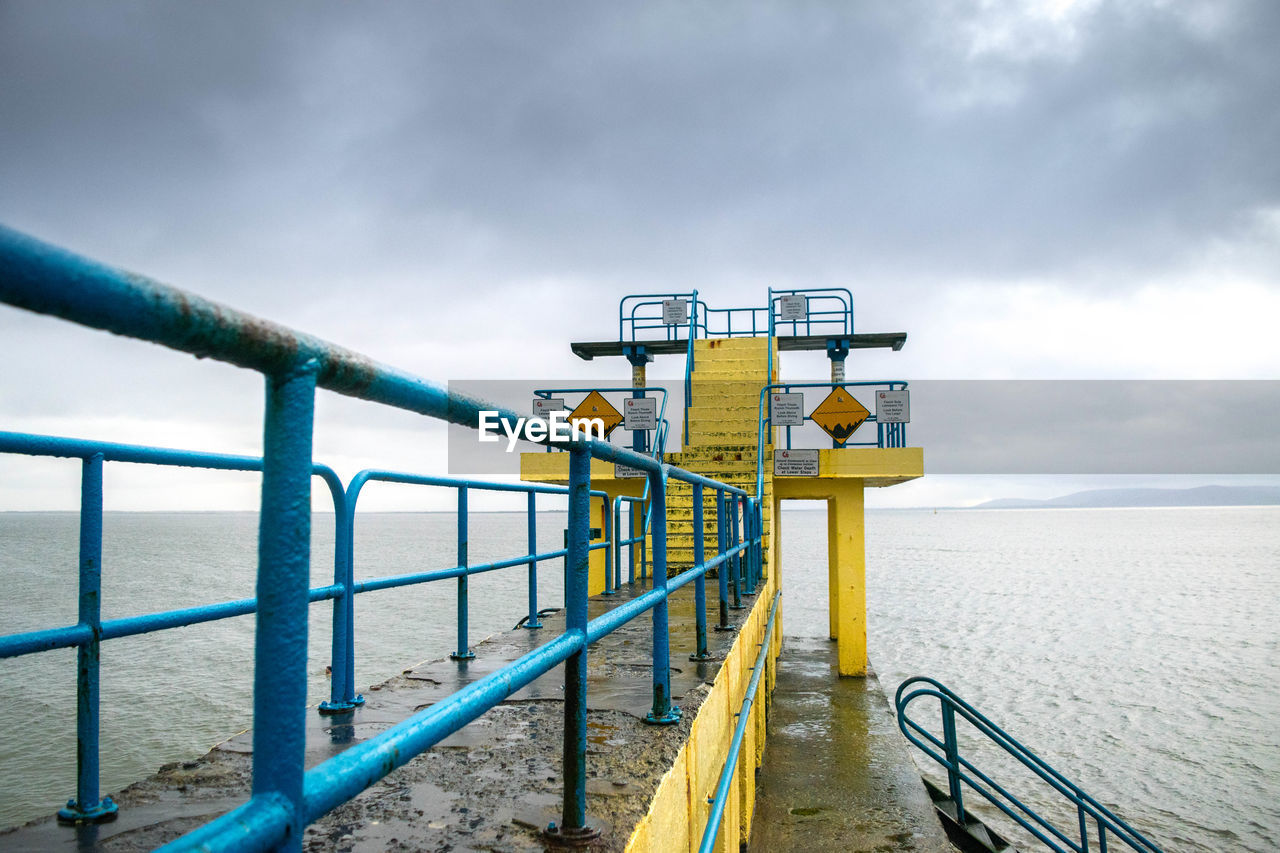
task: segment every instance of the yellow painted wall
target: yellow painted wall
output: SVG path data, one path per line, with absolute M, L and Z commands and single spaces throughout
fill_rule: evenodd
M 714 794 L 745 693 L 768 620 L 768 611 L 777 587 L 771 578 L 761 588 L 751 611 L 692 724 L 690 735 L 673 765 L 661 781 L 646 817 L 636 826 L 626 848 L 629 853 L 661 853 L 698 848 L 709 810 L 708 798 Z M 715 849 L 723 853 L 737 853 L 749 835 L 755 795 L 755 773 L 763 754 L 766 712 L 771 687 L 776 681 L 775 669 L 782 629 L 779 612 L 762 682 L 750 712 L 751 716 Z M 680 839 L 687 839 L 687 848 L 680 845 Z

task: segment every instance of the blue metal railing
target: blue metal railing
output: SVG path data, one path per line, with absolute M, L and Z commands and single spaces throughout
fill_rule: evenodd
M 626 295 L 619 302 L 619 341 L 682 340 L 681 329 L 690 337 L 756 337 L 776 334 L 776 327 L 788 329 L 790 335 L 812 335 L 817 334 L 848 337 L 854 334 L 852 295 L 847 288 L 769 289 L 768 305 L 716 309 L 697 297 L 699 292 L 639 294 Z M 688 304 L 688 322 L 677 324 L 664 322 L 663 301 L 685 299 Z M 805 317 L 797 319 L 782 319 L 782 299 L 789 296 L 805 297 Z
M 563 445 L 569 448 L 568 530 L 566 554 L 565 631 L 522 657 L 388 729 L 307 770 L 304 765 L 304 747 L 311 521 L 310 490 L 315 394 L 321 388 L 474 428 L 483 410 L 515 423 L 520 415 L 462 395 L 334 345 L 138 276 L 124 273 L 0 227 L 0 299 L 10 305 L 258 371 L 265 378 L 264 453 L 255 463 L 262 472 L 255 630 L 252 795 L 246 803 L 171 844 L 170 849 L 300 850 L 304 827 L 374 783 L 543 674 L 564 662 L 565 696 L 562 821 L 546 830 L 556 840 L 580 841 L 593 835 L 586 821 L 586 657 L 588 645 L 647 611 L 652 615 L 653 703 L 647 721 L 666 724 L 679 718 L 679 709 L 671 704 L 667 598 L 672 591 L 692 582 L 701 586 L 708 570 L 733 563 L 760 566 L 760 509 L 743 490 L 664 464 L 658 459 L 600 441 L 576 439 Z M 642 468 L 651 487 L 653 588 L 589 622 L 587 598 L 592 458 Z M 669 579 L 666 566 L 667 486 L 671 478 L 716 491 L 723 500 L 751 514 L 750 533 L 729 549 Z M 81 622 L 64 639 L 94 654 L 98 640 L 96 602 L 81 599 Z M 341 619 L 350 631 L 350 562 L 341 581 L 323 590 L 323 598 L 341 595 L 347 608 Z M 89 527 L 102 495 L 91 474 L 84 495 Z M 99 581 L 97 560 L 82 554 L 82 577 L 90 588 Z M 89 819 L 100 804 L 85 797 L 76 819 Z M 335 546 L 335 562 L 351 551 Z M 521 562 L 537 561 L 532 548 Z M 695 519 L 704 512 L 698 499 Z
M 947 770 L 950 800 L 954 803 L 958 822 L 963 826 L 966 822 L 962 783 L 967 785 L 1051 849 L 1060 853 L 1088 853 L 1090 846 L 1088 827 L 1091 820 L 1097 829 L 1098 851 L 1106 853 L 1109 839 L 1115 839 L 1142 853 L 1161 853 L 1161 849 L 984 716 L 944 685 L 930 678 L 913 677 L 899 685 L 895 698 L 899 726 L 907 739 Z M 956 712 L 980 733 L 1007 752 L 1076 807 L 1078 837 L 1073 839 L 993 780 L 960 753 L 956 727 Z M 906 712 L 910 703 L 924 697 L 936 698 L 940 703 L 943 734 L 940 738 L 912 719 Z
M 810 388 L 828 389 L 861 387 L 868 388 L 881 388 L 892 391 L 908 389 L 908 382 L 898 380 L 881 380 L 883 381 L 778 383 L 763 386 L 760 392 L 758 407 L 757 479 L 757 495 L 763 487 L 764 450 L 771 437 L 772 423 L 772 404 L 770 395 L 776 391 L 788 392 L 793 389 Z M 851 440 L 852 434 L 842 442 L 832 439 L 833 447 L 837 449 L 860 446 L 884 448 L 898 448 L 906 446 L 906 423 L 878 423 L 876 413 L 871 412 L 866 421 L 877 425 L 877 437 L 875 441 L 856 442 Z M 783 445 L 774 449 L 792 449 L 792 426 L 777 427 L 786 431 Z M 813 421 L 807 413 L 803 420 Z
M 728 799 L 746 729 L 751 720 L 750 713 L 761 680 L 766 669 L 767 659 L 771 648 L 777 608 L 781 595 L 780 589 L 775 595 L 771 603 L 765 632 L 752 669 L 752 673 L 739 711 L 736 715 L 737 721 L 727 754 L 725 764 L 720 774 L 714 794 L 709 800 L 710 808 L 707 823 L 698 849 L 699 853 L 708 853 L 715 849 L 716 839 Z
M 688 341 L 686 349 L 686 364 L 683 388 L 683 446 L 689 447 L 689 411 L 692 405 L 692 378 L 695 368 L 695 352 L 694 345 L 697 329 L 695 323 L 697 314 L 696 310 L 691 313 L 689 322 Z M 696 289 L 692 294 L 695 309 L 699 302 Z

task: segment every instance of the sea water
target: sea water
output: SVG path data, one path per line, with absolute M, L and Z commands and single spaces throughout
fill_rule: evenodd
M 904 679 L 923 674 L 941 682 L 1167 851 L 1276 851 L 1280 842 L 1280 508 L 1234 508 L 993 510 L 886 510 L 867 513 L 868 655 L 890 697 Z M 825 512 L 783 512 L 784 635 L 827 635 L 826 572 Z M 1077 839 L 1075 807 L 960 724 L 961 747 L 984 770 Z M 938 704 L 920 699 L 912 715 L 940 735 Z M 918 752 L 920 767 L 940 782 L 945 778 L 936 764 Z M 992 815 L 972 792 L 965 803 Z
M 871 510 L 867 518 L 869 654 L 887 691 L 916 673 L 937 678 L 1169 851 L 1271 851 L 1280 847 L 1280 650 L 1280 508 L 978 511 Z M 102 791 L 117 790 L 169 761 L 192 759 L 251 722 L 252 616 L 103 643 L 102 654 Z M 256 515 L 230 513 L 107 513 L 104 524 L 103 617 L 112 618 L 252 596 L 256 561 Z M 0 826 L 48 815 L 75 791 L 75 653 L 63 649 L 0 662 Z M 76 620 L 77 516 L 73 513 L 0 513 L 0 632 L 74 624 Z M 423 659 L 445 655 L 456 647 L 455 581 L 361 595 L 357 600 L 357 685 L 376 683 Z M 441 514 L 361 514 L 357 525 L 356 576 L 367 578 L 455 565 L 456 516 Z M 785 635 L 827 634 L 825 512 L 786 509 L 782 529 Z M 471 578 L 470 643 L 511 626 L 527 612 L 526 570 L 518 567 Z M 526 553 L 524 514 L 476 513 L 469 518 L 472 563 Z M 1039 810 L 1071 829 L 1075 812 L 962 729 L 961 746 Z M 309 700 L 327 699 L 331 605 L 311 606 Z M 312 585 L 332 580 L 332 517 L 319 515 L 314 523 Z M 561 560 L 541 564 L 540 605 L 560 606 L 563 592 Z M 561 548 L 564 513 L 543 513 L 539 519 L 539 551 Z M 936 706 L 920 704 L 917 714 L 936 729 Z

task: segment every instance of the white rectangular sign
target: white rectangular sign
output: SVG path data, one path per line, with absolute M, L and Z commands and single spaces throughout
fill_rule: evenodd
M 688 320 L 688 300 L 680 299 L 663 300 L 663 323 L 667 325 L 684 325 Z
M 808 319 L 807 297 L 801 294 L 792 294 L 779 297 L 780 307 L 780 317 L 782 321 L 802 321 Z
M 780 449 L 775 451 L 774 460 L 774 476 L 819 476 L 819 451 L 815 449 Z
M 628 430 L 657 430 L 657 398 L 627 398 L 623 400 L 624 428 Z
M 636 468 L 619 463 L 615 463 L 615 478 L 621 479 L 624 478 L 643 478 L 647 476 L 647 472 L 642 469 Z
M 554 411 L 560 411 L 565 409 L 565 402 L 564 398 L 556 398 L 536 398 L 533 400 L 532 413 L 536 416 L 544 418 Z
M 908 390 L 898 390 L 896 391 L 876 391 L 876 418 L 879 423 L 910 423 L 909 394 Z
M 775 427 L 786 426 L 802 426 L 804 422 L 804 393 L 771 393 L 770 425 Z

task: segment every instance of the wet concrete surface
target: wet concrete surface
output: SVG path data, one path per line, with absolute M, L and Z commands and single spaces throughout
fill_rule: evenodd
M 758 782 L 755 817 L 749 849 L 758 853 L 798 850 L 889 853 L 893 851 L 952 852 L 877 677 L 839 678 L 836 645 L 826 639 L 786 637 L 778 664 L 778 676 L 769 716 L 763 769 Z
M 538 831 L 560 817 L 563 673 L 559 666 L 308 828 L 303 843 L 307 851 L 533 851 L 546 849 Z M 737 633 L 708 631 L 709 661 L 689 662 L 695 644 L 693 589 L 689 585 L 673 594 L 670 601 L 671 697 L 686 713 L 676 725 L 652 726 L 641 722 L 651 708 L 651 617 L 647 612 L 589 648 L 587 791 L 589 817 L 604 832 L 591 850 L 622 850 L 635 823 L 644 815 L 658 784 L 688 736 L 689 726 Z M 247 800 L 251 785 L 251 733 L 235 735 L 196 761 L 166 765 L 157 774 L 112 795 L 120 807 L 118 820 L 98 826 L 64 828 L 50 817 L 0 834 L 0 849 L 7 851 L 150 851 Z M 364 692 L 366 705 L 350 714 L 325 717 L 309 709 L 306 764 L 310 767 L 378 733 L 558 635 L 563 629 L 562 613 L 545 615 L 542 630 L 513 629 L 475 645 L 476 659 L 462 663 L 443 658 L 426 662 Z M 636 585 L 615 596 L 591 599 L 592 618 L 645 590 Z M 729 611 L 731 620 L 739 624 L 750 610 Z

